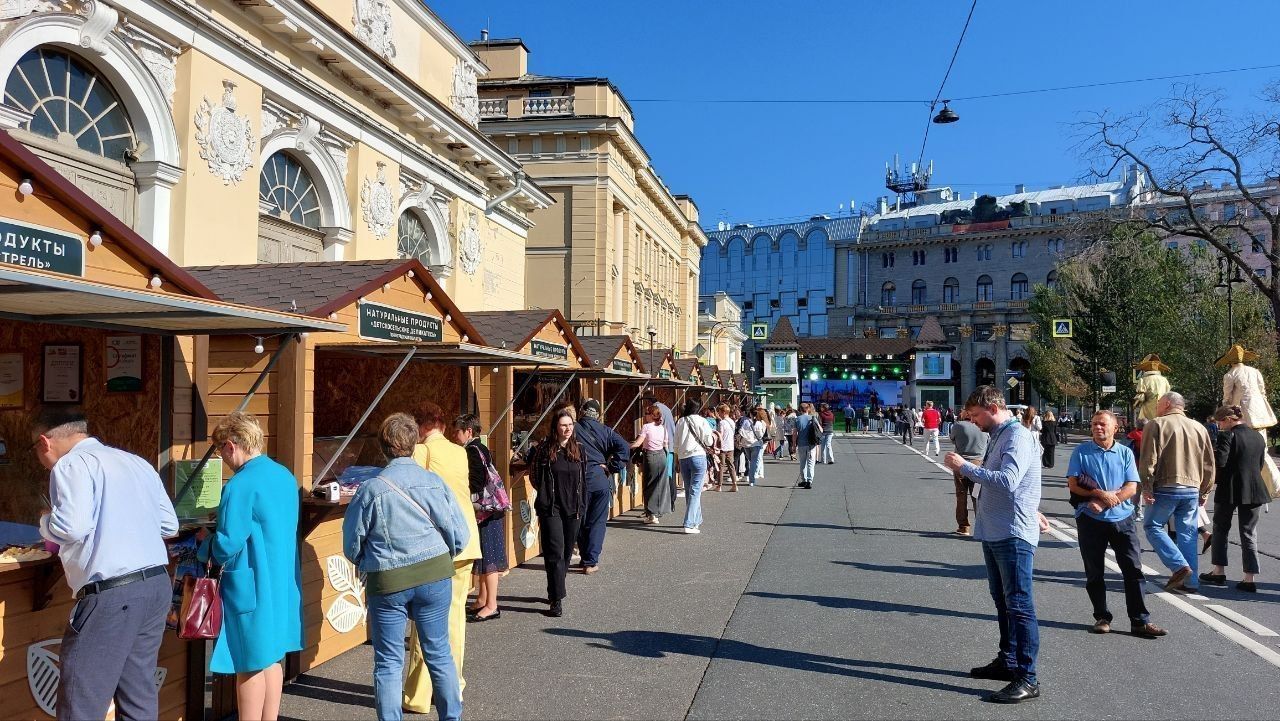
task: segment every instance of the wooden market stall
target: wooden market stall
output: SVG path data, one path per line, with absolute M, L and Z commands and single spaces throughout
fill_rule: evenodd
M 338 324 L 225 303 L 10 136 L 0 131 L 0 318 L 0 444 L 0 515 L 4 544 L 25 545 L 40 538 L 36 529 L 49 476 L 29 450 L 32 419 L 45 404 L 78 404 L 88 417 L 90 434 L 154 463 L 173 494 L 180 470 L 190 470 L 192 441 L 205 437 L 192 391 L 196 376 L 190 355 L 193 334 L 263 334 L 341 328 Z M 55 716 L 58 684 L 58 648 L 74 601 L 56 555 L 30 562 L 0 564 L 0 718 L 38 719 Z M 162 719 L 203 718 L 207 643 L 187 643 L 168 633 L 163 641 L 155 674 Z M 179 517 L 191 516 L 199 503 L 177 503 Z
M 248 352 L 243 342 L 212 340 L 208 353 L 209 386 L 204 390 L 211 424 L 232 409 L 233 394 L 264 370 L 268 379 L 251 409 L 264 424 L 274 457 L 293 471 L 305 496 L 299 539 L 302 547 L 305 649 L 289 661 L 287 673 L 291 678 L 366 641 L 365 600 L 359 576 L 342 554 L 341 522 L 350 494 L 333 504 L 310 493 L 319 483 L 350 478 L 361 469 L 386 465 L 375 436 L 382 419 L 395 412 L 413 412 L 422 401 L 435 401 L 449 418 L 464 411 L 478 413 L 497 458 L 508 451 L 509 422 L 502 422 L 511 396 L 510 372 L 501 370 L 513 364 L 526 365 L 535 359 L 511 349 L 490 346 L 417 259 L 203 267 L 188 270 L 224 296 L 269 306 L 297 308 L 306 315 L 345 323 L 350 331 L 311 334 L 296 341 L 281 337 L 261 339 L 264 350 L 280 360 L 274 368 L 267 368 L 268 356 Z
M 584 399 L 579 373 L 589 369 L 587 353 L 572 328 L 558 310 L 479 311 L 468 316 L 488 345 L 511 350 L 528 359 L 524 364 L 512 364 L 505 370 L 510 388 L 514 389 L 509 407 L 510 425 L 505 438 L 496 439 L 492 447 L 495 460 L 519 455 L 548 434 L 552 408 L 563 403 L 572 403 L 576 409 Z M 533 509 L 533 490 L 523 463 L 511 463 L 506 474 L 513 510 L 507 517 L 508 556 L 514 566 L 540 555 L 537 519 Z
M 678 358 L 671 361 L 675 380 L 681 381 L 682 385 L 676 387 L 670 391 L 674 401 L 668 404 L 677 415 L 681 412 L 681 408 L 686 400 L 697 400 L 701 406 L 707 394 L 707 389 L 705 385 L 704 366 L 695 358 Z
M 628 335 L 606 335 L 602 336 L 580 336 L 579 339 L 587 355 L 587 365 L 579 374 L 584 396 L 593 397 L 601 403 L 603 423 L 618 432 L 630 443 L 637 435 L 644 408 L 640 401 L 650 382 L 640 355 Z M 639 464 L 633 461 L 617 485 L 610 516 L 612 517 L 635 508 L 641 489 L 638 482 Z

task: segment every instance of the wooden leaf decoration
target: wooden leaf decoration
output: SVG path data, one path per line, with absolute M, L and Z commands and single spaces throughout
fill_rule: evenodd
M 364 620 L 365 610 L 361 597 L 349 591 L 345 591 L 335 599 L 326 614 L 326 618 L 332 627 L 340 633 L 346 633 L 352 630 Z
M 60 678 L 59 657 L 52 647 L 60 646 L 61 638 L 54 638 L 30 645 L 27 650 L 27 673 L 29 689 L 39 708 L 51 717 L 56 716 L 56 702 Z
M 329 556 L 326 562 L 327 575 L 330 583 L 334 590 L 341 592 L 356 591 L 359 583 L 358 576 L 354 567 L 346 558 L 340 555 Z

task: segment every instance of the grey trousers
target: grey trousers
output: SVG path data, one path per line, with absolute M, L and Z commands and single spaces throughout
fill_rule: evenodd
M 172 597 L 172 583 L 167 573 L 84 597 L 76 603 L 59 651 L 61 668 L 56 715 L 60 721 L 79 721 L 104 718 L 113 699 L 116 703 L 116 718 L 120 720 L 152 720 L 158 718 L 158 690 L 155 679 L 159 650 Z

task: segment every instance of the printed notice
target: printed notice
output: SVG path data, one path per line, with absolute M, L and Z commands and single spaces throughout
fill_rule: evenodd
M 106 389 L 110 392 L 139 392 L 143 389 L 142 372 L 142 337 L 137 335 L 109 336 L 106 340 L 105 351 Z
M 22 353 L 0 353 L 0 408 L 22 408 L 24 404 L 24 366 Z
M 43 401 L 51 403 L 79 403 L 82 399 L 81 386 L 81 348 L 77 345 L 46 345 L 44 349 L 43 370 Z
M 175 503 L 175 512 L 179 518 L 206 518 L 220 506 L 223 484 L 223 471 L 221 458 L 211 458 L 201 470 L 200 474 L 185 495 Z M 181 490 L 186 484 L 199 460 L 180 460 L 176 462 L 175 477 L 175 493 Z

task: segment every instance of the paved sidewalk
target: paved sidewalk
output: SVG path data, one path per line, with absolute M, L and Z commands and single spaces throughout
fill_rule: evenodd
M 1280 628 L 1280 585 L 1265 582 L 1255 597 L 1209 589 L 1204 599 L 1148 594 L 1153 620 L 1171 634 L 1154 642 L 1127 635 L 1118 577 L 1109 575 L 1117 633 L 1090 635 L 1091 616 L 1062 479 L 1068 449 L 1059 449 L 1057 468 L 1046 473 L 1044 511 L 1061 524 L 1040 540 L 1035 576 L 1042 645 L 1039 665 L 1044 697 L 1014 710 L 980 702 L 1001 684 L 967 678 L 967 668 L 987 662 L 996 651 L 996 627 L 978 542 L 953 535 L 951 478 L 923 456 L 888 438 L 838 438 L 836 466 L 819 465 L 813 491 L 792 490 L 797 464 L 768 462 L 766 485 L 732 494 L 706 493 L 704 534 L 688 537 L 671 526 L 643 526 L 632 513 L 611 523 L 601 573 L 589 577 L 573 574 L 563 619 L 543 616 L 544 577 L 539 563 L 514 570 L 502 584 L 503 619 L 469 627 L 465 716 L 471 719 L 902 719 L 921 718 L 1140 719 L 1263 718 L 1273 716 L 1280 661 L 1278 638 L 1245 631 L 1211 608 L 1226 608 L 1270 628 Z M 326 664 L 286 688 L 284 716 L 296 719 L 372 719 L 371 654 L 364 646 Z M 1149 551 L 1144 562 L 1159 566 Z

